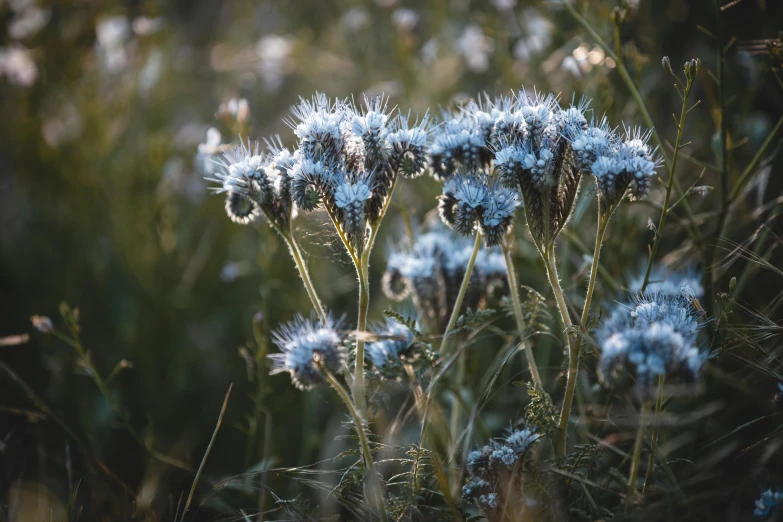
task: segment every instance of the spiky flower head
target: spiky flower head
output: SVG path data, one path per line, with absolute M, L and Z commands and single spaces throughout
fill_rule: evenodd
M 485 515 L 488 520 L 497 520 L 498 509 L 503 508 L 525 509 L 525 502 L 521 495 L 524 478 L 524 458 L 528 449 L 540 436 L 531 430 L 524 428 L 517 430 L 512 430 L 507 437 L 492 441 L 479 449 L 470 452 L 467 457 L 466 466 L 469 474 L 462 489 L 462 498 L 473 502 Z
M 365 344 L 365 352 L 366 356 L 376 369 L 384 376 L 393 375 L 395 370 L 399 368 L 400 363 L 413 355 L 413 351 L 415 347 L 415 337 L 409 328 L 394 319 L 387 319 L 384 323 L 373 326 L 373 333 L 379 339 Z
M 574 135 L 584 129 L 586 122 L 584 114 L 590 104 L 584 99 L 566 109 L 561 108 L 557 95 L 522 91 L 506 103 L 497 116 L 492 147 L 499 180 L 508 187 L 520 190 L 525 206 L 525 212 L 531 232 L 540 244 L 546 237 L 552 242 L 568 219 L 578 192 L 581 173 L 574 165 L 573 152 L 570 144 Z
M 515 191 L 502 186 L 496 181 L 483 175 L 469 175 L 458 175 L 449 179 L 444 185 L 439 205 L 439 211 L 443 221 L 461 235 L 472 235 L 477 228 L 481 230 L 485 243 L 489 247 L 499 245 L 510 228 L 516 210 L 521 204 L 519 196 Z
M 639 127 L 627 128 L 623 139 L 609 128 L 604 117 L 597 124 L 593 124 L 580 134 L 576 135 L 572 141 L 572 146 L 575 152 L 579 168 L 595 177 L 601 203 L 601 209 L 605 212 L 615 207 L 626 194 L 635 199 L 641 198 L 649 192 L 651 180 L 659 164 L 655 151 L 648 143 L 651 135 L 651 131 L 644 131 Z
M 224 152 L 222 160 L 218 161 L 219 168 L 207 178 L 218 185 L 212 188 L 213 193 L 226 193 L 226 212 L 233 221 L 242 224 L 248 224 L 258 219 L 262 214 L 266 216 L 270 223 L 285 231 L 292 217 L 293 207 L 290 188 L 291 180 L 286 171 L 287 162 L 290 152 L 282 146 L 278 137 L 264 140 L 268 149 L 264 152 L 260 151 L 258 142 L 241 142 L 240 147 Z
M 642 398 L 650 398 L 654 396 L 658 377 L 663 376 L 672 379 L 680 379 L 692 389 L 698 381 L 700 370 L 706 360 L 706 353 L 698 348 L 698 337 L 701 326 L 699 312 L 693 307 L 689 298 L 681 295 L 673 296 L 655 292 L 648 292 L 636 296 L 630 306 L 619 305 L 597 330 L 595 338 L 601 351 L 600 375 L 603 380 L 611 382 L 620 371 L 630 374 L 635 378 L 637 391 Z
M 768 489 L 763 491 L 760 498 L 755 501 L 755 508 L 753 512 L 754 516 L 763 518 L 767 518 L 783 510 L 783 490 L 776 490 Z
M 390 147 L 390 162 L 392 169 L 398 175 L 408 178 L 413 178 L 419 176 L 427 169 L 427 146 L 430 130 L 430 121 L 429 114 L 425 113 L 421 120 L 417 120 L 410 124 L 410 115 L 398 114 L 391 123 L 391 129 L 387 136 Z
M 284 325 L 273 333 L 273 339 L 281 352 L 268 356 L 272 362 L 272 375 L 284 372 L 290 373 L 293 384 L 299 389 L 308 390 L 324 382 L 322 372 L 339 373 L 343 370 L 348 355 L 340 333 L 342 321 L 328 317 L 325 322 L 312 317 L 307 319 L 298 314 L 293 321 Z
M 402 300 L 411 295 L 423 327 L 430 332 L 440 332 L 453 307 L 473 249 L 473 242 L 438 223 L 428 232 L 416 234 L 415 241 L 405 240 L 390 248 L 387 257 L 387 266 L 382 281 L 384 293 L 391 299 Z M 496 247 L 478 251 L 467 294 L 463 305 L 476 311 L 488 297 L 494 296 L 497 288 L 507 288 L 505 262 L 502 254 Z
M 458 169 L 473 170 L 488 166 L 490 160 L 490 156 L 487 148 L 486 133 L 481 120 L 468 111 L 461 110 L 457 112 L 442 112 L 442 123 L 433 130 L 429 154 L 429 161 L 433 176 L 440 180 L 446 180 L 454 176 Z

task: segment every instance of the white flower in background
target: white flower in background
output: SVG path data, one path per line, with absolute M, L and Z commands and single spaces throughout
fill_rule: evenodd
M 366 9 L 359 7 L 354 7 L 346 11 L 341 18 L 341 23 L 344 29 L 352 32 L 359 31 L 368 27 L 371 21 L 370 15 Z
M 58 96 L 51 99 L 47 99 L 41 110 L 41 114 L 44 118 L 41 129 L 42 136 L 45 142 L 52 148 L 56 148 L 63 144 L 76 141 L 79 137 L 83 129 L 83 119 L 76 106 L 71 102 L 66 99 L 62 99 Z
M 508 11 L 512 9 L 516 6 L 516 0 L 491 0 L 491 2 L 498 10 L 503 11 Z
M 164 70 L 165 60 L 163 52 L 158 47 L 150 51 L 143 67 L 139 74 L 138 81 L 140 91 L 144 92 L 148 92 L 157 85 Z
M 8 26 L 8 33 L 10 37 L 17 40 L 21 40 L 35 35 L 47 24 L 51 16 L 51 11 L 48 9 L 42 9 L 34 5 L 26 4 L 20 9 L 16 9 L 16 15 Z
M 535 55 L 539 53 L 548 47 L 552 40 L 552 34 L 554 27 L 552 23 L 541 15 L 537 9 L 529 8 L 524 10 L 520 18 L 524 26 L 524 34 L 516 43 L 513 50 L 513 54 L 516 60 L 523 62 L 527 62 Z
M 462 34 L 455 44 L 456 51 L 462 55 L 468 68 L 475 72 L 483 72 L 487 70 L 489 66 L 489 59 L 494 47 L 492 40 L 485 35 L 481 27 L 476 24 L 471 24 L 465 28 Z
M 23 87 L 28 87 L 36 82 L 38 75 L 38 69 L 32 57 L 31 51 L 21 46 L 0 48 L 0 77 L 6 77 L 11 84 Z
M 161 17 L 151 18 L 141 16 L 134 19 L 132 25 L 134 33 L 139 36 L 148 36 L 156 33 L 163 29 L 165 25 L 165 18 Z
M 96 26 L 96 52 L 101 57 L 104 67 L 110 72 L 116 72 L 126 67 L 128 59 L 125 44 L 131 36 L 131 26 L 126 16 L 113 16 L 113 17 L 105 18 L 98 22 Z
M 415 28 L 419 21 L 420 17 L 418 13 L 414 10 L 409 8 L 398 8 L 392 13 L 391 20 L 398 31 L 405 32 L 410 32 Z
M 257 45 L 257 52 L 260 58 L 259 67 L 259 73 L 264 83 L 264 87 L 267 92 L 275 92 L 279 90 L 288 71 L 289 67 L 289 58 L 294 46 L 293 42 L 291 38 L 277 35 L 268 35 L 261 38 Z
M 218 129 L 212 127 L 208 129 L 205 142 L 198 145 L 198 149 L 197 162 L 201 165 L 201 169 L 205 175 L 214 173 L 218 166 L 211 158 L 221 152 L 222 136 Z
M 436 38 L 431 38 L 422 46 L 421 51 L 421 57 L 425 64 L 431 64 L 435 62 L 437 58 L 440 45 Z

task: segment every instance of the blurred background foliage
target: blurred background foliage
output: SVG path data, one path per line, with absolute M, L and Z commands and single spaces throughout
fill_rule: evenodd
M 83 520 L 170 520 L 194 475 L 157 462 L 126 430 L 68 345 L 33 331 L 28 316 L 42 313 L 62 325 L 57 306 L 63 300 L 80 309 L 81 341 L 104 377 L 122 360 L 128 361 L 108 384 L 136 430 L 152 447 L 196 467 L 208 442 L 229 383 L 235 386 L 196 501 L 208 503 L 195 515 L 206 519 L 233 515 L 254 502 L 228 501 L 220 479 L 239 476 L 262 460 L 260 435 L 248 449 L 247 426 L 258 384 L 252 362 L 241 349 L 254 341 L 253 316 L 260 311 L 259 338 L 309 304 L 283 243 L 266 227 L 242 227 L 226 219 L 221 198 L 209 197 L 203 177 L 208 128 L 217 128 L 224 143 L 280 133 L 288 145 L 293 135 L 281 120 L 292 104 L 318 90 L 337 97 L 385 92 L 401 110 L 422 113 L 485 91 L 493 95 L 524 87 L 561 92 L 564 102 L 584 94 L 614 122 L 642 123 L 638 108 L 609 59 L 557 2 L 520 0 L 346 1 L 173 1 L 0 0 L 0 102 L 4 123 L 0 128 L 0 336 L 31 334 L 26 344 L 0 347 L 0 359 L 125 486 L 94 467 L 62 426 L 44 414 L 7 372 L 0 375 L 0 519 L 31 506 L 52 506 L 54 514 L 65 513 L 76 482 Z M 688 156 L 715 165 L 720 113 L 714 84 L 705 71 L 715 70 L 716 44 L 699 27 L 715 29 L 715 10 L 712 0 L 630 1 L 627 21 L 619 36 L 625 60 L 661 136 L 673 143 L 680 101 L 659 63 L 668 54 L 674 67 L 696 56 L 705 64 L 691 99 L 703 101 L 690 115 L 685 132 Z M 726 57 L 732 180 L 747 165 L 783 111 L 783 91 L 769 68 L 774 64 L 758 40 L 776 38 L 783 21 L 783 5 L 777 1 L 745 0 L 725 13 L 724 35 L 737 38 Z M 264 379 L 262 407 L 271 420 L 269 466 L 303 466 L 335 456 L 343 413 L 328 390 L 298 393 L 284 377 Z M 332 231 L 319 216 L 302 216 L 297 225 L 317 287 L 330 308 L 354 317 L 356 277 Z M 653 233 L 644 226 L 660 212 L 648 204 L 633 204 L 613 220 L 601 263 L 621 283 L 641 267 Z M 781 155 L 757 176 L 726 228 L 722 247 L 751 238 L 783 191 Z M 425 178 L 403 184 L 394 201 L 417 221 L 435 206 L 438 184 Z M 563 241 L 562 278 L 572 300 L 582 299 L 586 261 L 574 242 Z M 669 264 L 701 264 L 676 214 L 661 250 Z M 758 269 L 741 298 L 761 310 L 780 292 L 780 276 Z M 519 281 L 545 293 L 544 273 L 530 244 L 518 233 Z M 736 385 L 719 385 L 702 401 L 736 411 L 736 427 L 767 406 L 732 403 Z M 521 399 L 499 396 L 487 425 L 495 434 L 521 413 Z M 728 358 L 728 380 L 765 372 L 763 394 L 773 395 L 780 362 L 773 358 L 764 371 L 749 369 Z M 590 2 L 587 18 L 605 40 L 612 42 L 612 1 Z M 713 225 L 719 196 L 715 189 L 689 199 L 705 231 Z M 595 214 L 585 198 L 572 221 L 572 233 L 592 246 Z M 373 319 L 390 305 L 379 290 L 385 250 L 377 248 L 372 263 Z M 726 499 L 710 516 L 737 512 L 762 486 L 752 480 L 737 498 Z M 303 488 L 282 474 L 269 477 L 270 486 L 282 498 L 294 498 Z M 742 274 L 747 262 L 720 263 L 717 291 L 727 291 L 729 278 Z M 677 174 L 683 188 L 696 182 L 703 170 L 696 162 L 683 160 Z M 401 212 L 394 212 L 382 227 L 386 243 L 403 235 Z M 712 438 L 731 430 L 724 417 L 700 425 Z M 697 185 L 717 188 L 719 175 L 708 169 Z M 542 365 L 551 381 L 560 369 L 558 355 Z M 536 348 L 543 354 L 559 347 L 545 337 Z M 599 298 L 610 301 L 618 295 L 602 283 Z M 771 222 L 773 248 L 780 241 L 779 226 Z M 780 267 L 780 255 L 771 249 L 770 265 Z M 507 381 L 520 374 L 521 366 L 509 368 Z M 649 200 L 662 201 L 659 184 Z

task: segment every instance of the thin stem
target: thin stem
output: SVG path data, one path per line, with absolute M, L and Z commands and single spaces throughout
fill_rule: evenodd
M 643 496 L 645 495 L 649 487 L 652 485 L 655 455 L 657 451 L 657 443 L 659 428 L 656 421 L 662 410 L 663 396 L 663 388 L 665 377 L 664 375 L 660 375 L 658 379 L 657 390 L 657 395 L 653 421 L 653 427 L 650 440 L 650 453 L 648 459 L 647 469 L 642 491 Z
M 783 125 L 783 116 L 781 116 L 775 126 L 770 132 L 751 161 L 742 172 L 730 196 L 730 201 L 734 202 L 744 188 L 750 177 L 755 171 L 764 154 Z
M 325 323 L 327 319 L 326 313 L 314 287 L 299 246 L 291 231 L 290 236 L 282 235 L 285 239 L 295 263 L 308 295 L 315 310 L 322 323 Z
M 360 413 L 366 419 L 368 414 L 365 394 L 364 375 L 364 356 L 365 348 L 364 333 L 367 329 L 367 323 L 369 304 L 369 290 L 368 279 L 366 275 L 367 267 L 363 264 L 356 268 L 359 275 L 359 293 L 357 329 L 356 352 L 355 370 L 353 384 L 353 396 Z
M 582 333 L 586 328 L 598 271 L 601 250 L 605 233 L 612 215 L 619 204 L 619 200 L 605 212 L 601 212 L 602 202 L 599 196 L 598 204 L 599 215 L 593 256 L 585 301 L 580 321 L 580 334 L 572 345 L 569 355 L 569 371 L 567 377 L 566 388 L 558 426 L 558 432 L 555 445 L 557 455 L 565 455 L 567 430 L 575 391 L 578 372 L 579 360 L 582 342 Z
M 717 60 L 717 85 L 720 122 L 720 162 L 719 166 L 721 177 L 720 206 L 717 225 L 711 242 L 707 247 L 704 262 L 704 276 L 706 304 L 708 311 L 712 312 L 714 295 L 714 268 L 713 264 L 717 249 L 717 244 L 722 234 L 728 215 L 730 200 L 729 188 L 728 139 L 727 120 L 725 114 L 724 63 L 724 49 L 722 41 L 723 31 L 722 27 L 721 0 L 714 0 L 716 20 L 716 38 L 718 55 Z
M 636 485 L 644 438 L 646 414 L 649 409 L 649 404 L 646 400 L 642 405 L 640 412 L 639 425 L 635 442 L 633 455 L 629 475 L 628 488 L 626 498 L 626 513 L 637 492 Z
M 448 323 L 443 335 L 439 351 L 441 358 L 445 355 L 449 334 L 455 325 L 467 291 L 477 255 L 481 246 L 482 237 L 480 230 L 477 230 L 474 244 L 471 256 L 469 260 L 457 298 Z
M 506 264 L 508 282 L 514 310 L 514 315 L 517 327 L 520 342 L 523 346 L 528 366 L 530 370 L 532 379 L 536 387 L 543 390 L 543 384 L 532 351 L 532 346 L 523 339 L 525 339 L 527 330 L 521 308 L 521 303 L 516 275 L 511 254 L 511 245 L 503 243 L 503 251 Z M 514 239 L 510 238 L 509 243 Z
M 351 399 L 349 394 L 332 373 L 322 368 L 322 374 L 332 387 L 338 394 L 346 406 L 354 422 L 356 432 L 360 442 L 362 457 L 367 474 L 367 480 L 371 482 L 375 481 L 374 470 L 374 464 L 368 440 L 364 428 L 364 422 L 362 417 Z M 379 512 L 380 517 L 382 521 L 386 522 L 386 513 L 382 494 L 378 495 L 380 489 L 374 488 L 374 493 L 371 498 Z
M 671 195 L 671 190 L 675 180 L 675 172 L 681 147 L 680 146 L 682 140 L 687 109 L 688 98 L 692 84 L 692 80 L 688 79 L 683 95 L 681 114 L 678 123 L 678 130 L 671 165 L 669 170 L 669 174 L 664 201 L 655 235 L 654 242 L 649 257 L 641 290 L 644 291 L 648 284 L 651 271 L 659 246 L 663 230 L 668 214 Z
M 180 521 L 183 521 L 191 503 L 202 472 L 212 448 L 222 422 L 233 385 L 233 383 L 230 385 L 226 395 L 214 430 L 210 441 L 207 447 L 195 476 L 184 507 Z
M 61 340 L 72 346 L 77 352 L 82 362 L 85 366 L 102 394 L 116 414 L 119 416 L 128 431 L 137 442 L 155 458 L 160 461 L 178 468 L 191 472 L 194 470 L 191 467 L 180 461 L 159 452 L 153 448 L 146 442 L 144 437 L 131 426 L 129 417 L 126 413 L 115 400 L 102 377 L 92 362 L 89 356 L 81 344 L 77 339 L 72 339 L 54 329 L 51 333 Z
M 569 2 L 562 2 L 569 13 L 587 32 L 596 43 L 615 62 L 617 70 L 638 107 L 646 126 L 652 131 L 652 137 L 660 149 L 667 170 L 671 171 L 669 160 L 664 151 L 664 144 L 654 125 L 643 99 L 621 59 L 576 10 Z M 687 200 L 683 200 L 683 205 L 689 221 L 693 229 L 688 228 L 689 234 L 694 238 L 698 238 L 698 231 L 694 225 L 695 217 Z M 683 196 L 683 191 L 675 177 L 674 187 L 679 196 Z
M 450 421 L 449 431 L 452 444 L 456 445 L 457 439 L 457 434 L 459 429 L 461 396 L 461 387 L 465 377 L 467 357 L 464 354 L 457 359 L 457 372 L 454 384 L 454 401 L 452 407 Z

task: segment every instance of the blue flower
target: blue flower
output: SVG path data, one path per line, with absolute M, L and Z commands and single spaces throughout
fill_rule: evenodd
M 698 382 L 699 373 L 707 357 L 706 353 L 698 348 L 698 337 L 701 326 L 698 313 L 686 298 L 653 292 L 648 292 L 636 297 L 630 306 L 618 305 L 609 318 L 604 321 L 596 332 L 595 338 L 601 351 L 600 375 L 603 380 L 612 380 L 618 371 L 623 370 L 635 376 L 637 391 L 644 397 L 654 396 L 658 376 L 680 377 L 687 385 Z
M 702 276 L 700 272 L 693 268 L 689 268 L 679 271 L 671 271 L 662 266 L 655 266 L 651 271 L 648 281 L 647 290 L 670 296 L 689 296 L 696 299 L 702 299 L 704 296 L 704 291 L 702 283 Z M 631 292 L 636 293 L 640 291 L 644 280 L 644 272 L 630 280 L 628 288 Z
M 779 490 L 773 492 L 770 488 L 762 492 L 761 497 L 755 501 L 755 509 L 753 513 L 756 517 L 761 517 L 766 518 L 773 514 L 778 512 L 783 505 L 783 491 Z
M 324 322 L 313 318 L 307 319 L 298 314 L 293 321 L 279 328 L 273 335 L 273 339 L 281 351 L 268 356 L 272 362 L 272 375 L 284 372 L 290 373 L 293 384 L 299 389 L 308 390 L 324 382 L 321 372 L 340 373 L 344 367 L 348 356 L 339 331 L 343 322 L 330 317 Z
M 410 354 L 415 342 L 415 338 L 412 332 L 404 325 L 392 319 L 387 319 L 384 323 L 373 328 L 373 333 L 381 339 L 377 341 L 369 342 L 365 345 L 365 350 L 366 356 L 375 367 L 382 372 L 394 369 L 404 357 Z

